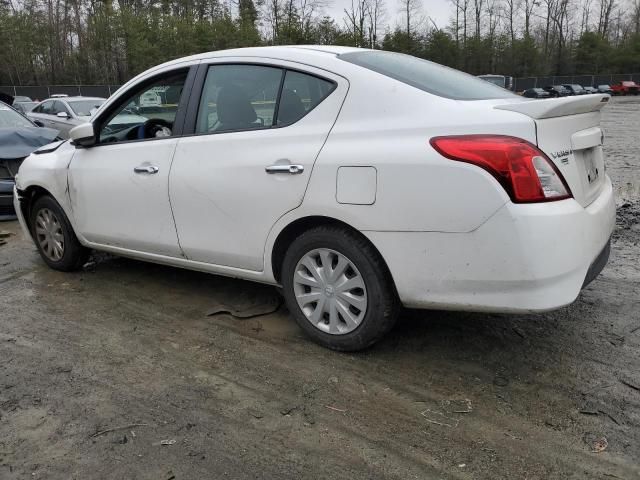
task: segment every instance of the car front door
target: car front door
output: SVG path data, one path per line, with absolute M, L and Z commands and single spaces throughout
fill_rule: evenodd
M 59 130 L 61 138 L 69 138 L 69 132 L 72 127 L 75 126 L 71 121 L 72 117 L 71 113 L 65 104 L 59 100 L 55 100 L 49 114 L 49 127 Z M 67 116 L 60 116 L 60 114 L 65 115 Z
M 89 148 L 77 148 L 69 168 L 69 192 L 77 230 L 89 241 L 104 246 L 174 257 L 182 256 L 178 241 L 168 196 L 168 176 L 178 137 L 181 133 L 188 93 L 189 70 L 184 68 L 161 74 L 143 82 L 120 95 L 114 105 L 106 108 L 94 122 L 97 144 Z M 148 92 L 162 92 L 169 89 L 176 89 L 181 93 L 169 102 L 163 99 L 152 109 L 137 109 L 140 98 Z
M 202 79 L 201 96 L 193 97 L 189 107 L 192 135 L 181 138 L 178 142 L 170 176 L 169 191 L 180 242 L 186 257 L 199 262 L 259 271 L 264 267 L 264 248 L 268 233 L 279 217 L 300 205 L 316 158 L 336 119 L 348 88 L 345 78 L 305 66 L 303 70 L 294 64 L 231 63 L 201 65 L 198 77 Z

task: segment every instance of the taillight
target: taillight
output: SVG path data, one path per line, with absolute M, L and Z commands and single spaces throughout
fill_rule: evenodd
M 544 202 L 570 198 L 572 195 L 561 174 L 553 163 L 537 147 L 523 139 L 499 135 L 463 135 L 463 136 L 433 137 L 430 142 L 434 149 L 447 158 L 476 165 L 491 173 L 505 189 L 514 203 Z

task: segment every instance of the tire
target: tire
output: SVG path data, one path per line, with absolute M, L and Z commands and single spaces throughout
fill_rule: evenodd
M 35 200 L 30 213 L 29 220 L 32 236 L 42 259 L 50 268 L 61 271 L 72 271 L 80 269 L 88 260 L 90 251 L 81 245 L 76 236 L 66 215 L 61 207 L 51 196 L 45 195 Z
M 355 351 L 367 348 L 384 336 L 395 324 L 400 306 L 391 276 L 382 258 L 369 242 L 359 234 L 338 226 L 319 226 L 303 233 L 292 242 L 285 255 L 281 271 L 284 297 L 288 308 L 295 320 L 308 336 L 317 343 L 330 349 L 341 351 Z M 306 295 L 319 300 L 304 305 Z M 325 272 L 335 279 L 323 283 Z M 306 265 L 310 265 L 315 271 L 315 276 Z

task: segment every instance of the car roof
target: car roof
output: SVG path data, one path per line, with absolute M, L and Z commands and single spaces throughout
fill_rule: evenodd
M 285 45 L 281 46 L 247 47 L 206 52 L 172 60 L 156 66 L 150 70 L 160 69 L 187 62 L 193 62 L 215 58 L 234 57 L 259 57 L 270 58 L 293 61 L 303 63 L 308 63 L 310 58 L 321 59 L 321 58 L 328 59 L 344 53 L 363 51 L 370 50 L 354 47 L 320 45 Z

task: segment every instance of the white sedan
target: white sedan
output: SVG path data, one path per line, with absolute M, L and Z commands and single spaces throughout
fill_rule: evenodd
M 131 80 L 102 105 L 89 122 L 71 130 L 71 141 L 51 145 L 29 156 L 20 168 L 14 199 L 21 222 L 50 268 L 66 271 L 82 267 L 91 248 L 160 263 L 281 286 L 289 311 L 304 331 L 320 344 L 339 350 L 357 350 L 373 344 L 391 328 L 401 307 L 502 312 L 540 312 L 569 305 L 606 264 L 615 215 L 611 181 L 605 173 L 599 113 L 610 97 L 601 95 L 530 101 L 467 74 L 406 55 L 344 47 L 257 47 L 208 53 L 176 60 L 153 68 Z M 117 120 L 133 106 L 147 121 L 133 124 Z

